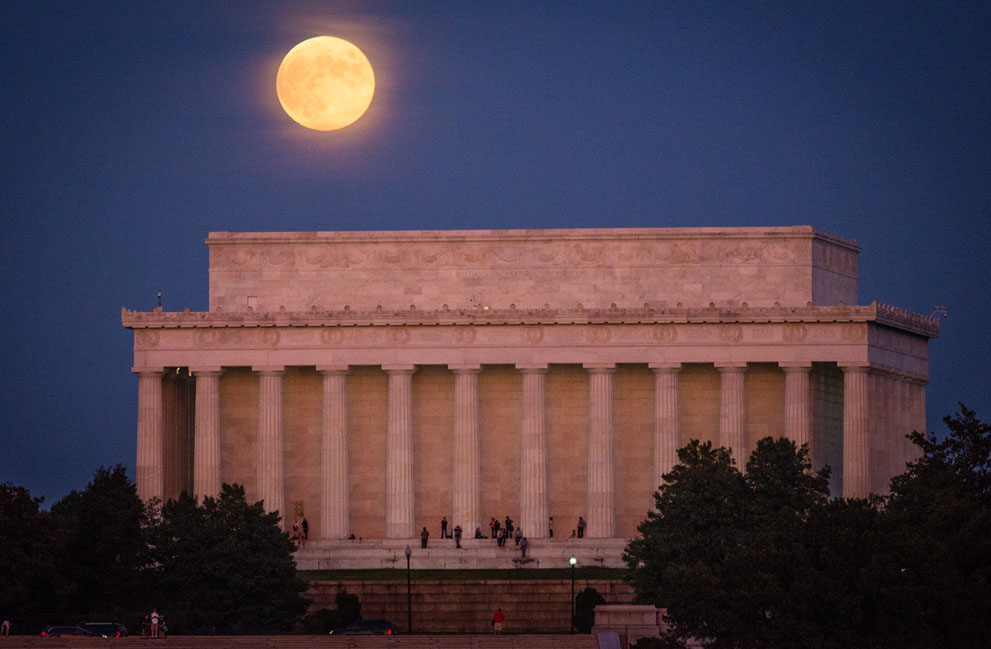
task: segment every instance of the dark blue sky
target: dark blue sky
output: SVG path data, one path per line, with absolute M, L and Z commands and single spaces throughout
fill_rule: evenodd
M 120 307 L 150 311 L 161 289 L 166 310 L 207 309 L 207 232 L 232 231 L 810 225 L 860 242 L 860 303 L 876 299 L 928 315 L 940 304 L 948 310 L 941 337 L 932 344 L 928 410 L 931 430 L 961 401 L 991 420 L 988 263 L 991 232 L 991 4 L 985 2 L 600 2 L 71 2 L 7 0 L 0 5 L 0 300 L 4 316 L 0 347 L 4 376 L 0 397 L 0 480 L 25 486 L 51 503 L 87 483 L 98 466 L 125 463 L 134 477 L 137 379 L 130 373 L 132 334 L 120 326 Z M 320 133 L 299 128 L 281 111 L 273 88 L 280 58 L 299 40 L 323 34 L 350 39 L 366 53 L 376 71 L 378 87 L 368 114 L 344 131 Z

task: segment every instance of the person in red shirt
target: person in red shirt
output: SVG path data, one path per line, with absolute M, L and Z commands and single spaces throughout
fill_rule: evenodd
M 503 626 L 505 618 L 503 613 L 499 607 L 495 613 L 493 617 L 492 622 L 493 630 L 494 634 L 502 634 Z

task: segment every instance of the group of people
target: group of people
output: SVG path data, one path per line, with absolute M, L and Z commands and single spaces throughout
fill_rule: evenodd
M 308 537 L 309 525 L 307 520 L 304 516 L 301 523 L 298 520 L 294 520 L 292 527 L 292 537 L 294 544 L 298 547 L 305 547 Z
M 508 540 L 514 540 L 515 545 L 521 550 L 521 556 L 525 557 L 529 543 L 519 527 L 514 527 L 514 521 L 508 515 L 502 523 L 494 517 L 490 518 L 489 526 L 491 537 L 496 540 L 499 547 L 505 547 Z M 441 519 L 441 539 L 454 539 L 456 543 L 456 548 L 461 549 L 461 543 L 463 531 L 460 525 L 454 525 L 453 534 L 449 531 L 449 524 L 446 516 Z M 586 527 L 586 523 L 583 517 L 579 516 L 577 526 L 571 533 L 571 538 L 583 538 Z M 420 532 L 421 548 L 427 549 L 430 533 L 425 525 Z M 553 538 L 553 516 L 548 519 L 548 536 Z M 479 539 L 486 538 L 480 527 L 476 527 L 474 538 Z M 305 517 L 303 523 L 303 542 L 305 545 L 305 539 L 308 528 Z M 294 533 L 297 527 L 294 522 Z

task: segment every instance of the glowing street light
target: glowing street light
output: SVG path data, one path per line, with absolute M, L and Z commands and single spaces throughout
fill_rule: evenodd
M 575 606 L 575 567 L 577 563 L 577 559 L 573 556 L 568 560 L 571 567 L 571 614 L 570 619 L 571 621 L 570 632 L 574 634 L 575 626 L 574 628 Z

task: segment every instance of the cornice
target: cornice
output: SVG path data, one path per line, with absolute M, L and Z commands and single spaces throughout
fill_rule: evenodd
M 122 307 L 122 323 L 125 328 L 138 329 L 296 327 L 426 326 L 614 324 L 672 324 L 873 322 L 934 339 L 939 333 L 939 321 L 887 305 L 873 302 L 866 306 L 794 306 L 748 307 L 745 302 L 737 307 L 718 307 L 713 304 L 702 308 L 645 304 L 638 308 L 621 308 L 613 304 L 609 309 L 586 309 L 580 304 L 570 308 L 516 309 L 514 304 L 507 309 L 478 308 L 453 310 L 445 306 L 439 310 L 421 310 L 412 305 L 408 310 L 353 310 L 346 306 L 340 310 L 285 311 L 258 313 L 251 311 L 226 312 L 219 309 L 213 312 L 164 312 L 157 308 L 151 312 L 135 312 Z

